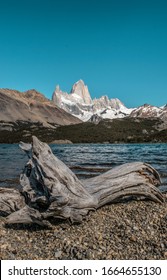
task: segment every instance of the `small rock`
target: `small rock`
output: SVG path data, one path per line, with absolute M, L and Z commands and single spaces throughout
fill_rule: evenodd
M 164 253 L 164 258 L 167 259 L 167 251 L 165 252 Z
M 55 258 L 60 258 L 62 256 L 62 252 L 63 251 L 59 250 L 57 251 L 56 251 L 54 255 L 55 255 Z
M 138 241 L 137 240 L 136 236 L 132 235 L 131 235 L 129 239 L 134 242 Z
M 15 249 L 11 251 L 13 254 L 17 254 L 17 253 L 16 249 Z
M 135 227 L 134 225 L 133 230 L 138 231 L 139 229 L 136 225 Z
M 164 249 L 165 247 L 165 246 L 162 242 L 161 244 L 161 248 Z

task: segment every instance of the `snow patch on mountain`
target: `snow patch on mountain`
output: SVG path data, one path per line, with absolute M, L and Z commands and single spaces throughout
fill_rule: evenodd
M 130 113 L 130 117 L 134 117 L 147 118 L 149 117 L 154 118 L 158 118 L 162 116 L 160 115 L 164 112 L 165 108 L 166 107 L 158 107 L 147 104 L 144 104 L 144 105 L 137 108 L 133 110 L 131 114 Z
M 69 113 L 83 121 L 89 121 L 87 120 L 93 121 L 97 119 L 100 120 L 96 117 L 98 116 L 103 119 L 108 119 L 123 118 L 127 116 L 138 118 L 159 118 L 167 123 L 167 104 L 160 107 L 153 106 L 149 104 L 145 104 L 137 108 L 127 108 L 118 98 L 110 99 L 109 100 L 108 96 L 102 96 L 99 98 L 92 99 L 87 86 L 84 84 L 83 80 L 80 80 L 74 84 L 70 93 L 64 92 L 57 86 L 55 91 L 54 91 L 52 99 L 55 104 Z
M 87 86 L 86 86 L 82 80 L 80 80 L 74 84 L 70 93 L 64 92 L 60 90 L 59 86 L 57 86 L 53 94 L 52 99 L 55 104 L 69 113 L 75 116 L 83 121 L 87 121 L 94 115 L 96 115 L 104 119 L 107 119 L 122 118 L 129 115 L 134 109 L 134 108 L 129 109 L 118 99 L 117 98 L 113 99 L 109 99 L 108 96 L 103 96 L 98 99 L 92 99 Z

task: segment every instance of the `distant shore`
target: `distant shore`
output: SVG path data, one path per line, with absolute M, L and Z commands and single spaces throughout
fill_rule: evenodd
M 159 120 L 151 119 L 137 119 L 123 118 L 125 119 L 104 120 L 97 124 L 91 123 L 90 122 L 64 126 L 59 126 L 55 124 L 50 123 L 46 126 L 41 123 L 36 123 L 21 121 L 17 122 L 9 123 L 0 122 L 0 143 L 18 143 L 21 141 L 27 142 L 31 142 L 32 135 L 36 136 L 42 141 L 49 143 L 55 142 L 60 143 L 101 143 L 105 144 L 116 143 L 167 143 L 167 128 L 165 124 L 159 122 Z

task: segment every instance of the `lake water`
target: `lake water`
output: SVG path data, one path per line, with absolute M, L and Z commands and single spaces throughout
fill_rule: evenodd
M 110 169 L 114 167 L 128 162 L 139 161 L 147 162 L 157 169 L 162 179 L 162 184 L 161 188 L 163 191 L 167 191 L 167 144 L 73 144 L 69 145 L 51 145 L 53 153 L 73 170 L 79 178 L 86 178 L 97 175 Z M 14 186 L 18 185 L 19 176 L 27 160 L 27 157 L 17 144 L 0 144 L 0 186 Z

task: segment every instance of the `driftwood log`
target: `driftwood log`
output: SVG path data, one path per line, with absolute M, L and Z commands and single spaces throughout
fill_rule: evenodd
M 81 222 L 83 218 L 87 214 L 89 210 L 94 210 L 106 204 L 110 203 L 119 202 L 126 197 L 136 199 L 141 199 L 146 198 L 161 203 L 163 202 L 163 196 L 157 187 L 160 185 L 160 178 L 158 172 L 152 167 L 146 163 L 138 162 L 124 164 L 109 171 L 103 174 L 89 179 L 79 180 L 73 172 L 61 161 L 53 154 L 50 148 L 47 144 L 40 141 L 34 135 L 32 138 L 32 145 L 23 143 L 20 144 L 21 149 L 25 151 L 29 159 L 20 177 L 21 191 L 9 189 L 0 189 L 0 213 L 7 216 L 6 223 L 36 223 L 42 225 L 48 225 L 48 219 L 52 217 L 66 219 L 70 219 L 72 223 L 77 222 Z

